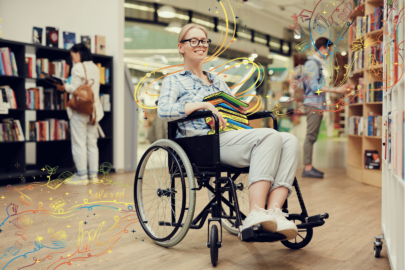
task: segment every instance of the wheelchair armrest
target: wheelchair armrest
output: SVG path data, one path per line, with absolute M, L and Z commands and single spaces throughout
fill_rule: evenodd
M 168 122 L 171 123 L 176 123 L 193 120 L 208 117 L 213 117 L 215 125 L 215 134 L 219 134 L 219 121 L 217 116 L 210 111 L 194 111 L 193 113 L 189 114 L 186 118 L 173 121 Z
M 271 117 L 273 119 L 274 129 L 277 130 L 278 130 L 277 125 L 277 120 L 273 113 L 270 111 L 258 111 L 260 112 L 256 112 L 251 115 L 247 116 L 248 120 L 260 119 L 262 118 Z

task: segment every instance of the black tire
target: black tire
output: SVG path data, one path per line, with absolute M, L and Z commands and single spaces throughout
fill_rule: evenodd
M 217 246 L 218 240 L 218 229 L 216 225 L 212 225 L 211 229 L 210 246 L 211 261 L 213 266 L 215 267 L 217 265 L 218 259 L 218 244 Z
M 135 177 L 134 192 L 135 207 L 139 221 L 146 234 L 159 245 L 166 247 L 171 247 L 177 244 L 184 238 L 188 231 L 193 218 L 195 207 L 195 190 L 192 190 L 195 186 L 194 174 L 188 158 L 183 149 L 173 141 L 164 139 L 157 141 L 150 146 L 144 154 L 139 162 Z M 172 175 L 176 175 L 175 179 Z
M 374 255 L 376 258 L 380 258 L 381 250 L 382 250 L 382 246 L 374 246 Z
M 308 245 L 312 238 L 313 234 L 313 228 L 308 228 L 304 229 L 298 229 L 298 233 L 297 237 L 291 240 L 281 241 L 282 244 L 287 247 L 291 249 L 300 249 Z M 286 218 L 291 221 L 292 221 L 297 225 L 303 223 L 305 223 L 305 218 L 298 214 L 291 214 Z

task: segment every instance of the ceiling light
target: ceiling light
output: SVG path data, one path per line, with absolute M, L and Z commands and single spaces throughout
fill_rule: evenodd
M 257 53 L 253 53 L 251 56 L 251 57 L 256 58 L 258 57 L 258 54 Z
M 342 56 L 346 56 L 347 54 L 347 52 L 346 51 L 342 51 L 341 54 Z
M 301 35 L 295 34 L 294 37 L 294 39 L 300 39 L 301 37 Z
M 250 62 L 246 60 L 243 60 L 243 64 L 246 65 Z
M 252 61 L 256 60 L 254 59 L 256 58 L 250 57 L 248 58 Z
M 164 28 L 166 29 L 165 30 L 170 32 L 177 33 L 177 34 L 180 33 L 182 27 L 180 23 L 178 22 L 170 22 L 168 26 Z
M 160 8 L 159 8 L 157 12 L 159 17 L 166 18 L 174 18 L 175 16 L 175 9 L 173 7 L 165 5 Z
M 269 70 L 269 75 L 271 75 L 275 72 L 273 70 Z

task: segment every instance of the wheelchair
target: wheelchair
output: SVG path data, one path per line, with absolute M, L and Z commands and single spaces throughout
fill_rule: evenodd
M 137 167 L 134 186 L 134 193 L 135 207 L 140 224 L 145 232 L 156 244 L 167 248 L 178 244 L 186 235 L 189 229 L 201 229 L 206 221 L 209 214 L 208 223 L 207 246 L 210 250 L 211 261 L 213 266 L 217 266 L 218 258 L 218 250 L 222 245 L 222 228 L 232 234 L 240 236 L 242 241 L 249 242 L 275 242 L 280 241 L 285 246 L 291 249 L 299 249 L 308 245 L 312 238 L 314 227 L 322 226 L 330 215 L 326 213 L 309 217 L 304 202 L 296 177 L 293 183 L 301 209 L 301 214 L 289 214 L 287 218 L 298 226 L 298 236 L 292 240 L 286 240 L 284 235 L 263 230 L 261 225 L 251 227 L 242 230 L 242 222 L 249 212 L 248 179 L 249 167 L 239 168 L 225 165 L 220 163 L 220 147 L 219 124 L 217 116 L 208 111 L 196 111 L 185 118 L 168 123 L 168 139 L 159 140 L 153 143 L 143 155 Z M 211 116 L 215 122 L 215 134 L 175 139 L 177 123 Z M 196 191 L 205 187 L 208 191 L 208 203 L 198 215 L 194 218 L 196 203 Z M 277 131 L 277 119 L 270 111 L 261 111 L 248 116 L 249 120 L 271 117 L 273 121 L 273 126 Z M 283 212 L 288 213 L 288 204 L 287 199 L 282 207 Z

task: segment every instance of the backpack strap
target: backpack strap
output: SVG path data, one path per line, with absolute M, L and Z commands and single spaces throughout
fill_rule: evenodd
M 85 79 L 85 84 L 87 85 L 88 82 L 86 69 L 84 64 L 82 61 L 83 69 L 84 67 Z
M 320 64 L 317 60 L 313 59 L 311 59 L 306 62 L 313 61 L 314 61 L 318 67 L 319 74 L 319 78 L 323 78 L 323 74 L 321 70 L 321 62 Z M 309 94 L 307 93 L 307 89 L 310 87 L 305 85 L 307 84 L 304 83 L 304 95 L 305 95 Z

